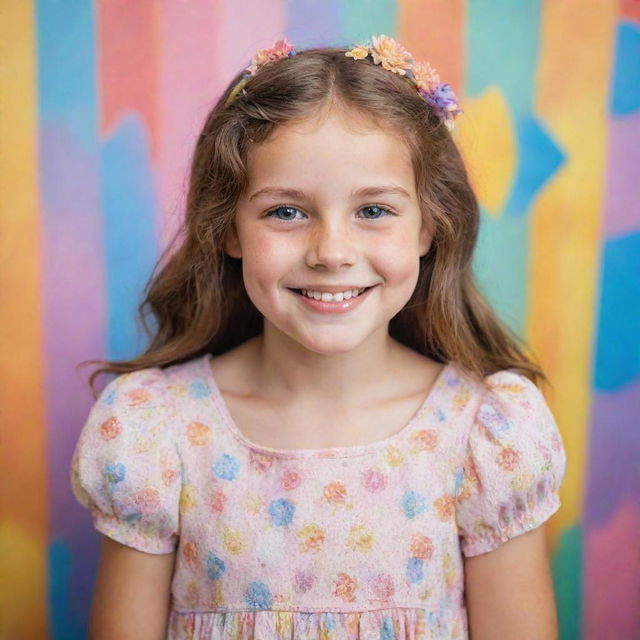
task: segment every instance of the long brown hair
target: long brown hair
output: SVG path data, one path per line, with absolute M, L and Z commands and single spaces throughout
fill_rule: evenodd
M 420 261 L 420 273 L 414 293 L 403 309 L 390 321 L 389 335 L 420 353 L 442 362 L 455 361 L 465 373 L 477 380 L 504 368 L 514 368 L 537 384 L 548 380 L 540 367 L 525 354 L 526 344 L 496 317 L 474 282 L 472 259 L 479 226 L 479 208 L 462 159 L 450 133 L 431 106 L 422 99 L 411 81 L 366 60 L 353 61 L 342 48 L 313 48 L 267 64 L 251 77 L 240 94 L 228 105 L 224 104 L 241 74 L 236 76 L 208 114 L 193 153 L 184 221 L 174 241 L 163 251 L 147 284 L 138 313 L 150 341 L 143 355 L 123 361 L 87 360 L 78 365 L 101 364 L 88 379 L 95 396 L 94 379 L 100 373 L 121 374 L 148 367 L 165 367 L 208 353 L 220 354 L 262 332 L 262 317 L 244 290 L 240 260 L 223 253 L 223 240 L 234 219 L 235 207 L 248 182 L 247 157 L 251 146 L 265 142 L 280 124 L 308 117 L 329 106 L 341 106 L 368 117 L 375 124 L 400 136 L 410 148 L 422 214 L 434 233 L 430 250 Z M 149 329 L 149 315 L 155 320 L 153 329 Z

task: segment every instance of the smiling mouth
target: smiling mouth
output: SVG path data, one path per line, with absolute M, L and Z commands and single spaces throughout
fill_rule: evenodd
M 289 290 L 301 296 L 317 300 L 328 302 L 339 302 L 358 297 L 373 287 L 370 287 L 364 287 L 357 289 L 334 293 L 314 291 L 303 289 L 290 288 Z

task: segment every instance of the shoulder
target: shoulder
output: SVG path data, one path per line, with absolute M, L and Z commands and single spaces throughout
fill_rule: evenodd
M 154 367 L 137 370 L 119 375 L 110 381 L 101 392 L 96 403 L 100 405 L 119 408 L 123 410 L 134 409 L 144 406 L 156 405 L 164 400 L 166 385 L 166 377 L 162 369 Z
M 539 434 L 543 434 L 552 439 L 556 449 L 560 444 L 559 435 L 555 419 L 543 393 L 528 377 L 513 369 L 504 369 L 487 376 L 482 387 L 474 423 L 477 428 L 485 431 L 484 435 L 493 439 L 502 440 L 512 438 L 525 438 Z
M 176 537 L 182 466 L 177 444 L 173 405 L 167 395 L 168 377 L 162 369 L 154 367 L 138 370 L 120 375 L 107 384 L 92 407 L 80 433 L 71 461 L 70 475 L 72 491 L 79 503 L 91 510 L 96 528 L 106 535 L 122 543 L 141 550 L 160 554 L 174 549 Z
M 499 371 L 486 377 L 478 400 L 474 418 L 466 436 L 462 466 L 459 473 L 456 493 L 458 522 L 463 538 L 462 548 L 466 556 L 488 551 L 508 539 L 539 525 L 560 507 L 558 491 L 566 471 L 566 455 L 561 435 L 553 415 L 542 393 L 530 379 L 516 371 L 510 369 Z
M 80 435 L 80 440 L 93 440 L 104 444 L 128 441 L 132 442 L 142 435 L 153 437 L 154 441 L 170 436 L 182 409 L 179 400 L 200 395 L 199 386 L 204 386 L 199 367 L 204 366 L 204 357 L 190 360 L 164 368 L 158 367 L 143 368 L 119 375 L 106 384 L 91 408 Z

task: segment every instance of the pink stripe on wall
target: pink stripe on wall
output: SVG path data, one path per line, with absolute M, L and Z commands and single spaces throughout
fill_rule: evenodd
M 156 4 L 152 2 L 131 2 L 127 0 L 97 0 L 97 29 L 98 75 L 100 79 L 99 116 L 100 137 L 105 140 L 117 125 L 119 120 L 127 111 L 135 111 L 145 123 L 149 134 L 151 158 L 156 158 L 156 142 L 158 138 L 157 91 L 157 47 Z
M 159 142 L 159 161 L 160 237 L 163 246 L 170 240 L 182 218 L 188 183 L 189 164 L 195 143 L 206 116 L 231 78 L 245 66 L 258 48 L 265 47 L 284 35 L 286 23 L 285 5 L 282 0 L 270 1 L 265 11 L 265 3 L 252 0 L 237 2 L 232 0 L 194 3 L 186 3 L 182 0 L 165 0 L 158 9 L 159 39 L 162 44 L 160 52 L 160 97 L 158 107 L 162 133 Z

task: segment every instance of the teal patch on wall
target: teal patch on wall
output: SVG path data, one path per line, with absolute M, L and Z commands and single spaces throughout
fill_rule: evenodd
M 354 44 L 366 41 L 373 35 L 383 34 L 396 37 L 397 21 L 397 2 L 393 0 L 345 0 L 342 9 L 342 35 L 345 40 L 345 44 Z
M 582 534 L 580 525 L 574 525 L 561 533 L 551 558 L 551 564 L 554 588 L 559 621 L 559 640 L 579 640 L 582 636 L 582 595 L 581 591 L 582 579 Z
M 524 2 L 513 2 L 509 0 L 493 0 L 489 2 L 467 2 L 465 89 L 466 95 L 475 96 L 480 94 L 490 85 L 499 85 L 516 116 L 528 113 L 533 109 L 535 89 L 535 75 L 538 55 L 540 28 L 540 4 L 538 0 L 528 0 Z
M 519 335 L 523 336 L 526 312 L 527 286 L 528 279 L 527 270 L 529 251 L 527 217 L 501 217 L 496 219 L 486 213 L 482 206 L 480 225 L 473 266 L 477 281 L 483 295 L 506 324 Z

